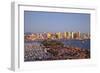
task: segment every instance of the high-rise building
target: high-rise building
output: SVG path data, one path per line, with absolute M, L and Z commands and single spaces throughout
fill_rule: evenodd
M 51 37 L 51 33 L 47 33 L 47 38 L 50 39 L 51 39 L 52 35 Z
M 70 32 L 70 38 L 73 39 L 74 32 Z
M 58 37 L 58 39 L 62 39 L 62 35 L 61 32 L 57 32 L 59 33 L 56 33 Z
M 70 39 L 70 32 L 66 32 L 66 35 L 67 39 Z
M 67 32 L 64 32 L 64 37 L 66 40 L 67 36 Z
M 73 38 L 76 39 L 80 39 L 80 32 L 76 32 L 73 34 Z

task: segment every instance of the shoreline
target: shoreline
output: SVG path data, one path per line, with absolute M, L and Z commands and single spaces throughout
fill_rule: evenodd
M 66 41 L 73 40 L 71 41 L 76 40 L 78 41 L 79 40 L 80 41 L 91 40 L 89 39 L 56 39 L 52 41 Z M 43 39 L 44 40 L 24 40 L 24 44 L 26 42 L 40 42 L 45 40 Z M 44 39 L 46 40 L 51 41 L 53 39 Z

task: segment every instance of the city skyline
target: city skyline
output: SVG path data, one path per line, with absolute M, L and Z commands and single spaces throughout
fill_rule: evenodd
M 27 33 L 27 32 L 32 33 L 48 32 L 77 32 L 86 33 L 90 33 L 90 14 L 76 13 L 69 13 L 53 12 L 48 12 L 32 11 L 24 11 L 24 32 Z

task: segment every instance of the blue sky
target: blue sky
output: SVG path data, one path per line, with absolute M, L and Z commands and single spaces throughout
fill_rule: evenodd
M 51 12 L 47 12 L 31 11 L 24 11 L 24 30 L 25 34 L 27 32 L 33 33 L 31 32 L 35 33 L 42 32 L 66 32 L 64 31 L 68 32 L 66 31 L 71 32 L 78 32 L 78 31 L 86 33 L 90 33 L 90 14 L 76 13 L 67 13 Z

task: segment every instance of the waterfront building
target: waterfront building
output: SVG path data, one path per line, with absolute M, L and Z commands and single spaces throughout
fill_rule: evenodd
M 73 39 L 73 36 L 74 32 L 68 32 L 68 39 Z
M 48 32 L 45 32 L 41 33 L 37 33 L 27 34 L 29 35 L 25 34 L 24 37 L 25 41 L 36 40 L 44 40 L 49 39 L 53 40 L 62 39 L 90 39 L 90 35 L 91 34 L 87 33 L 73 32 L 58 32 L 54 33 Z
M 73 37 L 75 39 L 80 39 L 80 32 L 74 32 Z
M 62 39 L 62 35 L 61 32 L 57 32 L 59 33 L 56 33 L 58 37 L 58 39 Z
M 36 40 L 37 39 L 37 35 L 36 34 L 32 34 L 31 36 L 31 40 Z
M 68 33 L 64 32 L 64 36 L 65 40 L 67 38 L 67 34 Z
M 67 38 L 68 39 L 70 39 L 70 32 L 66 32 Z
M 52 36 L 51 33 L 48 32 L 47 34 L 47 38 L 50 39 L 51 39 Z

